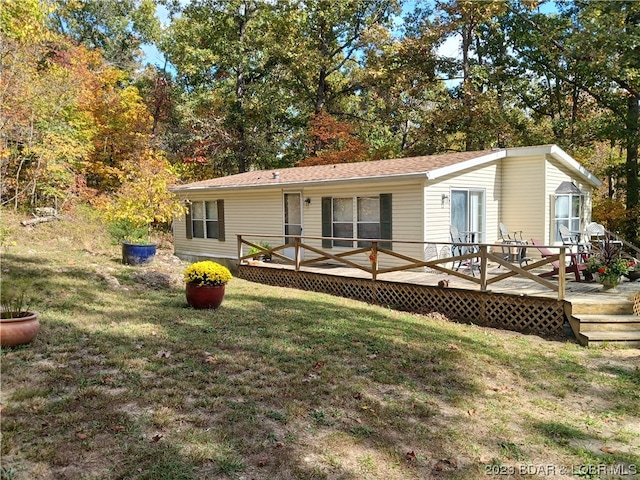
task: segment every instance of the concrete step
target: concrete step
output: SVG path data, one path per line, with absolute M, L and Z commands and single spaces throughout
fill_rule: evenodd
M 640 331 L 589 331 L 587 332 L 581 332 L 580 335 L 586 342 L 580 341 L 581 344 L 591 346 L 606 343 L 635 347 L 640 347 Z
M 615 315 L 593 314 L 583 314 L 575 316 L 580 322 L 580 332 L 582 333 L 588 331 L 633 331 L 640 332 L 640 316 L 632 315 Z
M 633 314 L 633 310 L 634 302 L 630 300 L 619 300 L 615 302 L 577 302 L 575 301 L 571 302 L 571 310 L 573 315 L 579 317 L 583 314 L 600 315 L 598 314 L 619 315 L 628 315 Z

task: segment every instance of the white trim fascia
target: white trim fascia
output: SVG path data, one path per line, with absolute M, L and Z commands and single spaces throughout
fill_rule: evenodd
M 452 165 L 436 169 L 426 172 L 427 178 L 429 180 L 434 180 L 444 176 L 452 174 L 467 169 L 495 161 L 506 157 L 506 150 L 500 150 L 489 154 Z
M 585 179 L 596 188 L 602 185 L 601 181 L 587 170 L 578 162 L 556 145 L 552 145 L 550 154 L 556 158 L 562 163 L 572 169 L 576 171 Z

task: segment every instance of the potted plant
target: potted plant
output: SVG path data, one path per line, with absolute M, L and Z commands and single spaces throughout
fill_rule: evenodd
M 591 256 L 588 261 L 587 270 L 607 289 L 615 288 L 620 281 L 622 276 L 629 274 L 629 270 L 635 267 L 635 260 L 622 257 L 622 251 L 620 245 L 606 241 L 598 252 Z
M 174 218 L 184 214 L 185 209 L 176 196 L 168 190 L 168 186 L 176 182 L 177 178 L 170 165 L 160 153 L 151 149 L 145 149 L 138 161 L 125 165 L 122 184 L 113 196 L 103 201 L 102 205 L 106 218 L 110 224 L 109 228 L 114 238 L 122 244 L 122 260 L 125 264 L 138 265 L 152 262 L 156 252 L 156 244 L 150 240 L 151 226 L 169 222 Z
M 232 279 L 232 275 L 228 268 L 218 263 L 211 261 L 201 261 L 192 264 L 184 271 L 184 279 L 186 286 L 186 296 L 188 304 L 194 308 L 199 309 L 214 309 L 219 307 L 224 297 L 226 284 Z
M 265 242 L 255 242 L 259 247 L 252 246 L 249 251 L 249 254 L 252 255 L 253 260 L 257 260 L 261 261 L 270 262 L 272 259 L 272 255 L 269 251 L 265 253 L 265 250 L 269 250 L 272 248 L 271 245 Z
M 136 223 L 129 219 L 125 218 L 120 218 L 111 222 L 108 227 L 108 231 L 116 243 L 121 244 L 122 248 L 122 263 L 129 265 L 140 265 L 152 262 L 156 253 L 156 244 L 150 240 L 150 225 L 146 225 L 141 223 Z
M 28 310 L 26 295 L 26 287 L 20 287 L 3 282 L 2 288 L 0 294 L 0 345 L 3 347 L 10 347 L 30 343 L 36 336 L 40 328 L 40 324 L 38 320 L 38 312 Z

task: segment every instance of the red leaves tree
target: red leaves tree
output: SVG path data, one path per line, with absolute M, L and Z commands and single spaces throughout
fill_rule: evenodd
M 330 115 L 324 112 L 320 112 L 309 123 L 310 130 L 307 150 L 310 156 L 299 162 L 297 166 L 305 166 L 354 162 L 367 160 L 367 146 L 355 136 L 353 126 L 345 122 L 339 122 Z

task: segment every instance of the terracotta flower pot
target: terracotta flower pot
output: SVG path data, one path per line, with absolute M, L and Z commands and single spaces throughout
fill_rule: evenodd
M 38 312 L 25 312 L 24 316 L 18 317 L 4 318 L 4 313 L 0 319 L 0 345 L 3 347 L 10 347 L 30 343 L 36 336 L 40 328 L 40 324 L 38 320 Z
M 215 309 L 219 307 L 223 300 L 225 292 L 225 284 L 213 286 L 209 285 L 199 285 L 187 283 L 186 286 L 186 296 L 188 304 L 195 309 Z

